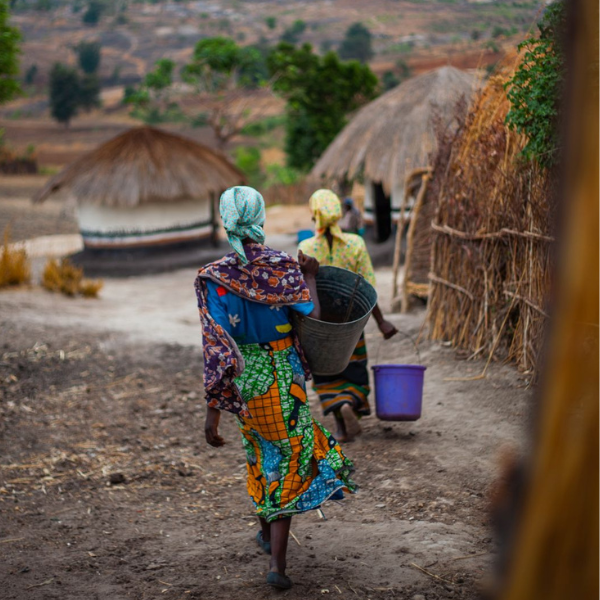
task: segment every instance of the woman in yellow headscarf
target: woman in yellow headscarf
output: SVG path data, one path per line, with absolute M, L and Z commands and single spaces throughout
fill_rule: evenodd
M 316 258 L 320 265 L 328 265 L 343 268 L 362 275 L 371 285 L 375 286 L 375 276 L 372 264 L 363 238 L 355 234 L 343 233 L 338 223 L 342 215 L 342 207 L 338 196 L 330 190 L 320 189 L 311 196 L 309 203 L 316 229 L 315 236 L 301 242 L 299 249 L 302 253 Z M 314 388 L 318 395 L 324 415 L 334 413 L 338 427 L 336 437 L 337 441 L 350 441 L 360 432 L 359 417 L 369 415 L 370 411 L 368 396 L 370 391 L 367 364 L 367 351 L 363 333 L 354 352 L 349 365 L 342 373 L 331 376 L 313 376 Z M 384 338 L 388 339 L 397 333 L 396 327 L 385 319 L 378 305 L 373 309 L 373 315 Z

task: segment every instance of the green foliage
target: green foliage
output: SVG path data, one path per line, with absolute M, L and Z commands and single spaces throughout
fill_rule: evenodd
M 277 25 L 277 21 L 276 17 L 272 16 L 269 16 L 265 18 L 265 22 L 267 26 L 270 30 L 274 30 L 275 29 Z
M 372 42 L 372 37 L 368 28 L 361 23 L 353 23 L 347 30 L 344 38 L 338 52 L 341 58 L 345 60 L 358 60 L 363 63 L 367 62 L 373 57 Z
M 80 91 L 80 81 L 78 73 L 75 69 L 59 63 L 55 63 L 50 73 L 50 105 L 52 117 L 59 122 L 68 126 L 71 120 L 77 113 L 79 105 Z
M 88 112 L 101 106 L 100 95 L 101 87 L 99 77 L 93 73 L 91 74 L 85 74 L 80 78 L 79 91 L 79 105 L 84 111 Z
M 489 40 L 485 45 L 485 48 L 495 54 L 497 54 L 500 52 L 500 48 L 497 43 L 493 40 Z
M 382 82 L 382 87 L 384 91 L 388 91 L 393 88 L 397 86 L 400 82 L 396 74 L 393 71 L 389 70 L 383 73 L 381 84 Z
M 233 39 L 223 37 L 214 37 L 201 40 L 195 46 L 191 62 L 182 69 L 182 77 L 186 82 L 194 84 L 209 92 L 219 92 L 238 86 L 251 88 L 258 87 L 268 78 L 265 53 L 263 49 L 257 46 L 238 46 Z
M 251 146 L 239 146 L 234 149 L 233 153 L 236 166 L 243 172 L 246 177 L 249 184 L 253 187 L 261 187 L 264 182 L 264 175 L 261 168 L 261 153 L 258 148 Z
M 290 167 L 276 164 L 272 164 L 267 167 L 266 172 L 267 170 L 266 179 L 264 185 L 267 188 L 273 185 L 292 185 L 298 183 L 303 175 L 300 172 Z
M 543 166 L 550 168 L 557 164 L 559 153 L 559 125 L 561 114 L 561 97 L 566 74 L 566 64 L 562 45 L 566 28 L 566 0 L 558 0 L 547 7 L 542 20 L 538 25 L 540 33 L 539 38 L 530 37 L 519 45 L 519 50 L 525 49 L 524 58 L 513 77 L 506 85 L 511 106 L 506 118 L 507 125 L 518 132 L 526 135 L 529 141 L 523 150 L 524 159 L 535 160 Z
M 286 117 L 283 115 L 278 115 L 269 117 L 250 123 L 243 128 L 241 132 L 244 135 L 259 138 L 264 136 L 281 126 L 285 125 L 286 121 Z
M 83 41 L 78 44 L 76 48 L 78 59 L 78 63 L 83 72 L 87 74 L 92 74 L 97 72 L 99 68 L 101 60 L 101 47 L 98 41 Z
M 169 87 L 173 82 L 173 74 L 175 67 L 174 61 L 167 59 L 160 59 L 155 64 L 155 69 L 152 71 L 146 74 L 144 81 L 144 86 L 156 91 L 162 91 Z
M 290 27 L 286 28 L 280 38 L 281 42 L 283 42 L 295 45 L 299 42 L 301 36 L 304 32 L 306 28 L 306 23 L 302 20 L 296 20 Z
M 25 74 L 24 80 L 26 85 L 33 85 L 34 83 L 39 70 L 37 64 L 32 64 L 27 70 Z
M 321 56 L 316 55 L 308 43 L 297 49 L 290 44 L 280 43 L 268 57 L 269 70 L 274 79 L 273 89 L 287 99 L 286 148 L 289 166 L 301 171 L 308 170 L 346 123 L 346 115 L 374 97 L 379 82 L 368 66 L 362 65 L 357 61 L 342 62 L 333 51 Z
M 19 74 L 19 61 L 18 56 L 20 52 L 19 44 L 21 40 L 21 34 L 17 28 L 9 25 L 9 15 L 8 0 L 0 0 L 0 105 L 12 99 L 21 93 L 21 89 L 17 78 Z
M 396 61 L 394 70 L 386 71 L 383 75 L 381 83 L 384 91 L 387 91 L 398 85 L 412 76 L 412 70 L 404 60 L 400 59 Z
M 104 10 L 104 4 L 99 0 L 91 0 L 88 5 L 86 10 L 83 15 L 82 22 L 86 25 L 92 26 L 96 26 L 99 22 L 101 17 Z

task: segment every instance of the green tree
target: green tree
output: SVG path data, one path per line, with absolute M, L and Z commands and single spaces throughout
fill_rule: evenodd
M 101 17 L 104 10 L 104 4 L 98 0 L 91 0 L 88 5 L 86 10 L 83 15 L 82 20 L 84 24 L 92 26 L 96 26 L 99 22 Z
M 68 127 L 71 120 L 77 113 L 80 97 L 80 79 L 76 69 L 67 66 L 60 63 L 55 63 L 50 73 L 50 105 L 52 117 L 57 121 Z
M 341 58 L 345 60 L 349 60 L 354 59 L 364 63 L 368 61 L 373 57 L 372 42 L 372 37 L 368 28 L 361 23 L 353 23 L 347 30 L 344 38 L 338 52 Z
M 78 104 L 84 111 L 88 112 L 101 106 L 100 94 L 101 90 L 100 80 L 96 74 L 92 73 L 93 74 L 84 74 L 80 79 L 79 87 Z
M 397 86 L 400 82 L 399 78 L 393 71 L 389 70 L 383 73 L 382 80 L 382 86 L 384 91 L 388 91 L 393 88 Z
M 559 157 L 559 127 L 562 109 L 561 100 L 566 74 L 566 61 L 562 44 L 566 30 L 567 9 L 565 0 L 558 0 L 546 8 L 542 21 L 538 23 L 539 37 L 530 37 L 519 45 L 519 50 L 525 50 L 523 60 L 506 86 L 511 107 L 505 120 L 509 127 L 527 136 L 528 141 L 523 150 L 523 156 L 528 160 L 536 160 L 544 167 L 551 168 L 557 164 Z
M 255 46 L 240 47 L 232 39 L 219 36 L 200 40 L 195 46 L 191 61 L 181 69 L 181 77 L 188 87 L 183 90 L 174 85 L 174 63 L 165 59 L 157 63 L 154 71 L 146 75 L 143 84 L 135 91 L 129 90 L 125 101 L 135 106 L 133 115 L 146 119 L 145 115 L 153 114 L 153 118 L 168 118 L 168 115 L 176 116 L 178 120 L 187 120 L 191 127 L 207 123 L 213 130 L 220 146 L 225 147 L 231 138 L 238 133 L 250 122 L 260 118 L 254 97 L 247 90 L 265 85 L 265 80 L 268 76 L 263 49 Z M 203 97 L 203 115 L 186 113 L 185 96 Z
M 277 25 L 277 21 L 276 17 L 272 16 L 269 16 L 265 18 L 265 22 L 267 26 L 270 30 L 274 30 L 275 29 Z
M 0 0 L 0 105 L 12 99 L 21 93 L 21 89 L 18 81 L 19 69 L 19 61 L 21 34 L 17 28 L 9 25 L 9 6 L 7 0 Z
M 259 149 L 253 146 L 238 146 L 233 150 L 235 164 L 245 175 L 249 184 L 253 187 L 257 188 L 263 185 L 265 177 L 261 167 L 261 153 Z
M 301 36 L 304 32 L 306 28 L 306 23 L 302 20 L 296 20 L 290 27 L 286 28 L 281 36 L 280 41 L 295 45 L 299 42 Z
M 93 74 L 97 72 L 99 68 L 101 60 L 101 47 L 99 41 L 81 41 L 76 48 L 78 59 L 78 63 L 83 72 L 87 74 Z
M 27 69 L 24 80 L 26 85 L 33 85 L 34 83 L 39 70 L 37 64 L 33 64 Z
M 375 96 L 378 80 L 369 67 L 356 61 L 342 62 L 334 51 L 321 56 L 315 54 L 308 43 L 299 48 L 281 42 L 268 57 L 268 65 L 273 81 L 273 89 L 287 99 L 286 149 L 289 166 L 302 171 L 309 169 L 347 122 L 347 115 Z

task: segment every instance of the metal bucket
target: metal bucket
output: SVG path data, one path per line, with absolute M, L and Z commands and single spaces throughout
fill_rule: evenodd
M 292 311 L 293 325 L 298 333 L 301 344 L 313 373 L 317 375 L 334 375 L 342 372 L 347 366 L 371 313 L 377 302 L 377 294 L 374 288 L 361 276 L 345 269 L 329 266 L 321 266 L 316 278 L 317 288 L 323 320 L 316 320 Z

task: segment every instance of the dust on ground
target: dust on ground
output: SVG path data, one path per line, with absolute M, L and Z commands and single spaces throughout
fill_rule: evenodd
M 235 418 L 223 414 L 222 429 L 228 444 L 220 451 L 204 443 L 200 332 L 192 289 L 193 269 L 157 275 L 106 281 L 100 300 L 74 300 L 33 288 L 0 292 L 0 524 L 0 544 L 4 559 L 0 565 L 3 599 L 20 599 L 240 599 L 283 597 L 264 586 L 268 562 L 253 540 L 257 527 L 245 488 L 245 462 Z M 493 363 L 485 380 L 447 381 L 480 374 L 484 363 L 459 360 L 453 350 L 430 342 L 420 343 L 421 361 L 427 366 L 423 417 L 415 423 L 383 423 L 372 416 L 363 420 L 364 434 L 345 449 L 356 465 L 360 494 L 324 506 L 325 522 L 314 512 L 293 518 L 288 570 L 296 586 L 284 596 L 291 600 L 328 596 L 343 599 L 424 598 L 476 598 L 496 556 L 488 514 L 488 491 L 498 472 L 498 454 L 503 446 L 519 446 L 531 396 L 513 367 Z M 366 330 L 371 362 L 416 362 L 412 343 L 403 336 L 383 343 L 372 322 Z M 423 322 L 423 313 L 390 316 L 404 333 L 416 338 Z M 378 271 L 382 305 L 389 306 L 390 271 Z M 311 393 L 312 414 L 319 416 L 318 405 Z

